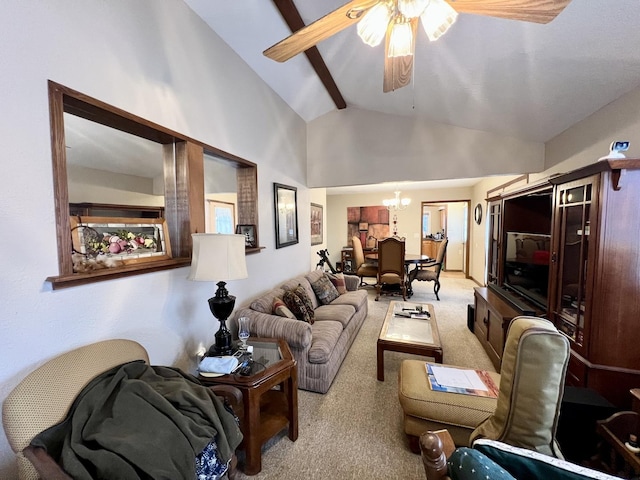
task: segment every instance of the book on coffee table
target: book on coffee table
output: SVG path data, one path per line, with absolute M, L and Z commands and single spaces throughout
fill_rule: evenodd
M 440 391 L 444 392 L 497 398 L 499 389 L 493 380 L 486 371 L 462 368 L 451 366 L 445 366 L 438 364 L 426 363 L 425 365 L 430 386 L 433 391 Z

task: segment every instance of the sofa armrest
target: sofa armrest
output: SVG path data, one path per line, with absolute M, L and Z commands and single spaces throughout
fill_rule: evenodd
M 291 348 L 304 349 L 310 346 L 312 337 L 311 325 L 303 321 L 262 313 L 249 309 L 242 309 L 237 314 L 237 318 L 241 317 L 245 317 L 249 318 L 249 323 L 250 335 L 258 337 L 282 339 L 286 341 Z
M 360 280 L 358 276 L 345 274 L 344 276 L 345 286 L 347 291 L 353 291 L 358 290 L 358 288 L 360 284 Z

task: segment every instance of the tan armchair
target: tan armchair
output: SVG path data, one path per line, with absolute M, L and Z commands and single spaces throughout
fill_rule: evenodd
M 81 347 L 53 358 L 25 377 L 8 395 L 3 405 L 2 418 L 4 429 L 10 445 L 16 456 L 20 480 L 44 478 L 59 479 L 71 479 L 44 449 L 30 446 L 31 441 L 37 434 L 64 419 L 77 394 L 96 376 L 112 368 L 124 363 L 140 360 L 149 363 L 148 355 L 144 347 L 135 341 L 120 339 L 104 341 Z M 213 388 L 216 393 L 227 398 L 234 407 L 242 404 L 242 394 L 238 389 L 225 387 L 221 389 Z M 231 471 L 235 468 L 236 460 L 234 456 Z
M 360 238 L 356 236 L 352 237 L 353 252 L 355 264 L 353 270 L 360 279 L 360 286 L 369 285 L 363 281 L 363 277 L 372 277 L 376 278 L 378 269 L 377 264 L 365 262 L 363 247 Z
M 542 318 L 522 316 L 513 319 L 509 327 L 498 381 L 499 391 L 497 399 L 455 393 L 431 391 L 424 373 L 424 362 L 406 359 L 402 362 L 399 374 L 399 400 L 404 413 L 404 427 L 411 449 L 417 452 L 418 437 L 426 431 L 448 429 L 457 446 L 468 446 L 479 438 L 486 438 L 561 458 L 561 453 L 555 438 L 569 356 L 569 343 L 567 338 L 557 330 L 551 322 Z M 487 413 L 487 407 L 492 404 L 494 408 Z
M 404 301 L 406 298 L 406 286 L 405 263 L 405 242 L 393 237 L 389 237 L 379 242 L 378 249 L 378 257 L 377 280 L 376 286 L 377 294 L 375 300 L 377 301 L 381 294 L 394 293 L 401 292 Z
M 438 248 L 437 257 L 433 263 L 419 264 L 409 273 L 409 281 L 411 284 L 414 280 L 423 281 L 434 281 L 434 292 L 438 301 L 439 301 L 439 291 L 441 286 L 439 280 L 439 276 L 444 264 L 448 242 L 448 238 L 441 241 Z

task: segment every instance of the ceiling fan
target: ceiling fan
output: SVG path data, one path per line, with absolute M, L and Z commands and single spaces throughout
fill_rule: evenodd
M 358 34 L 365 43 L 375 47 L 385 40 L 385 55 L 383 91 L 387 92 L 398 89 L 409 84 L 412 76 L 415 41 L 419 20 L 431 41 L 435 40 L 445 33 L 456 20 L 458 13 L 468 13 L 545 24 L 552 21 L 572 0 L 351 0 L 318 20 L 296 31 L 291 35 L 264 51 L 264 55 L 279 62 L 284 62 L 355 23 L 357 23 Z

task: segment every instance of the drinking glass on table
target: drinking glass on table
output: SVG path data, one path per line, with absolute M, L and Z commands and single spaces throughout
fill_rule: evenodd
M 247 346 L 246 342 L 250 336 L 249 327 L 249 321 L 248 317 L 240 317 L 239 320 L 238 334 L 238 338 L 241 340 L 242 344 L 240 348 L 243 352 L 247 350 Z

